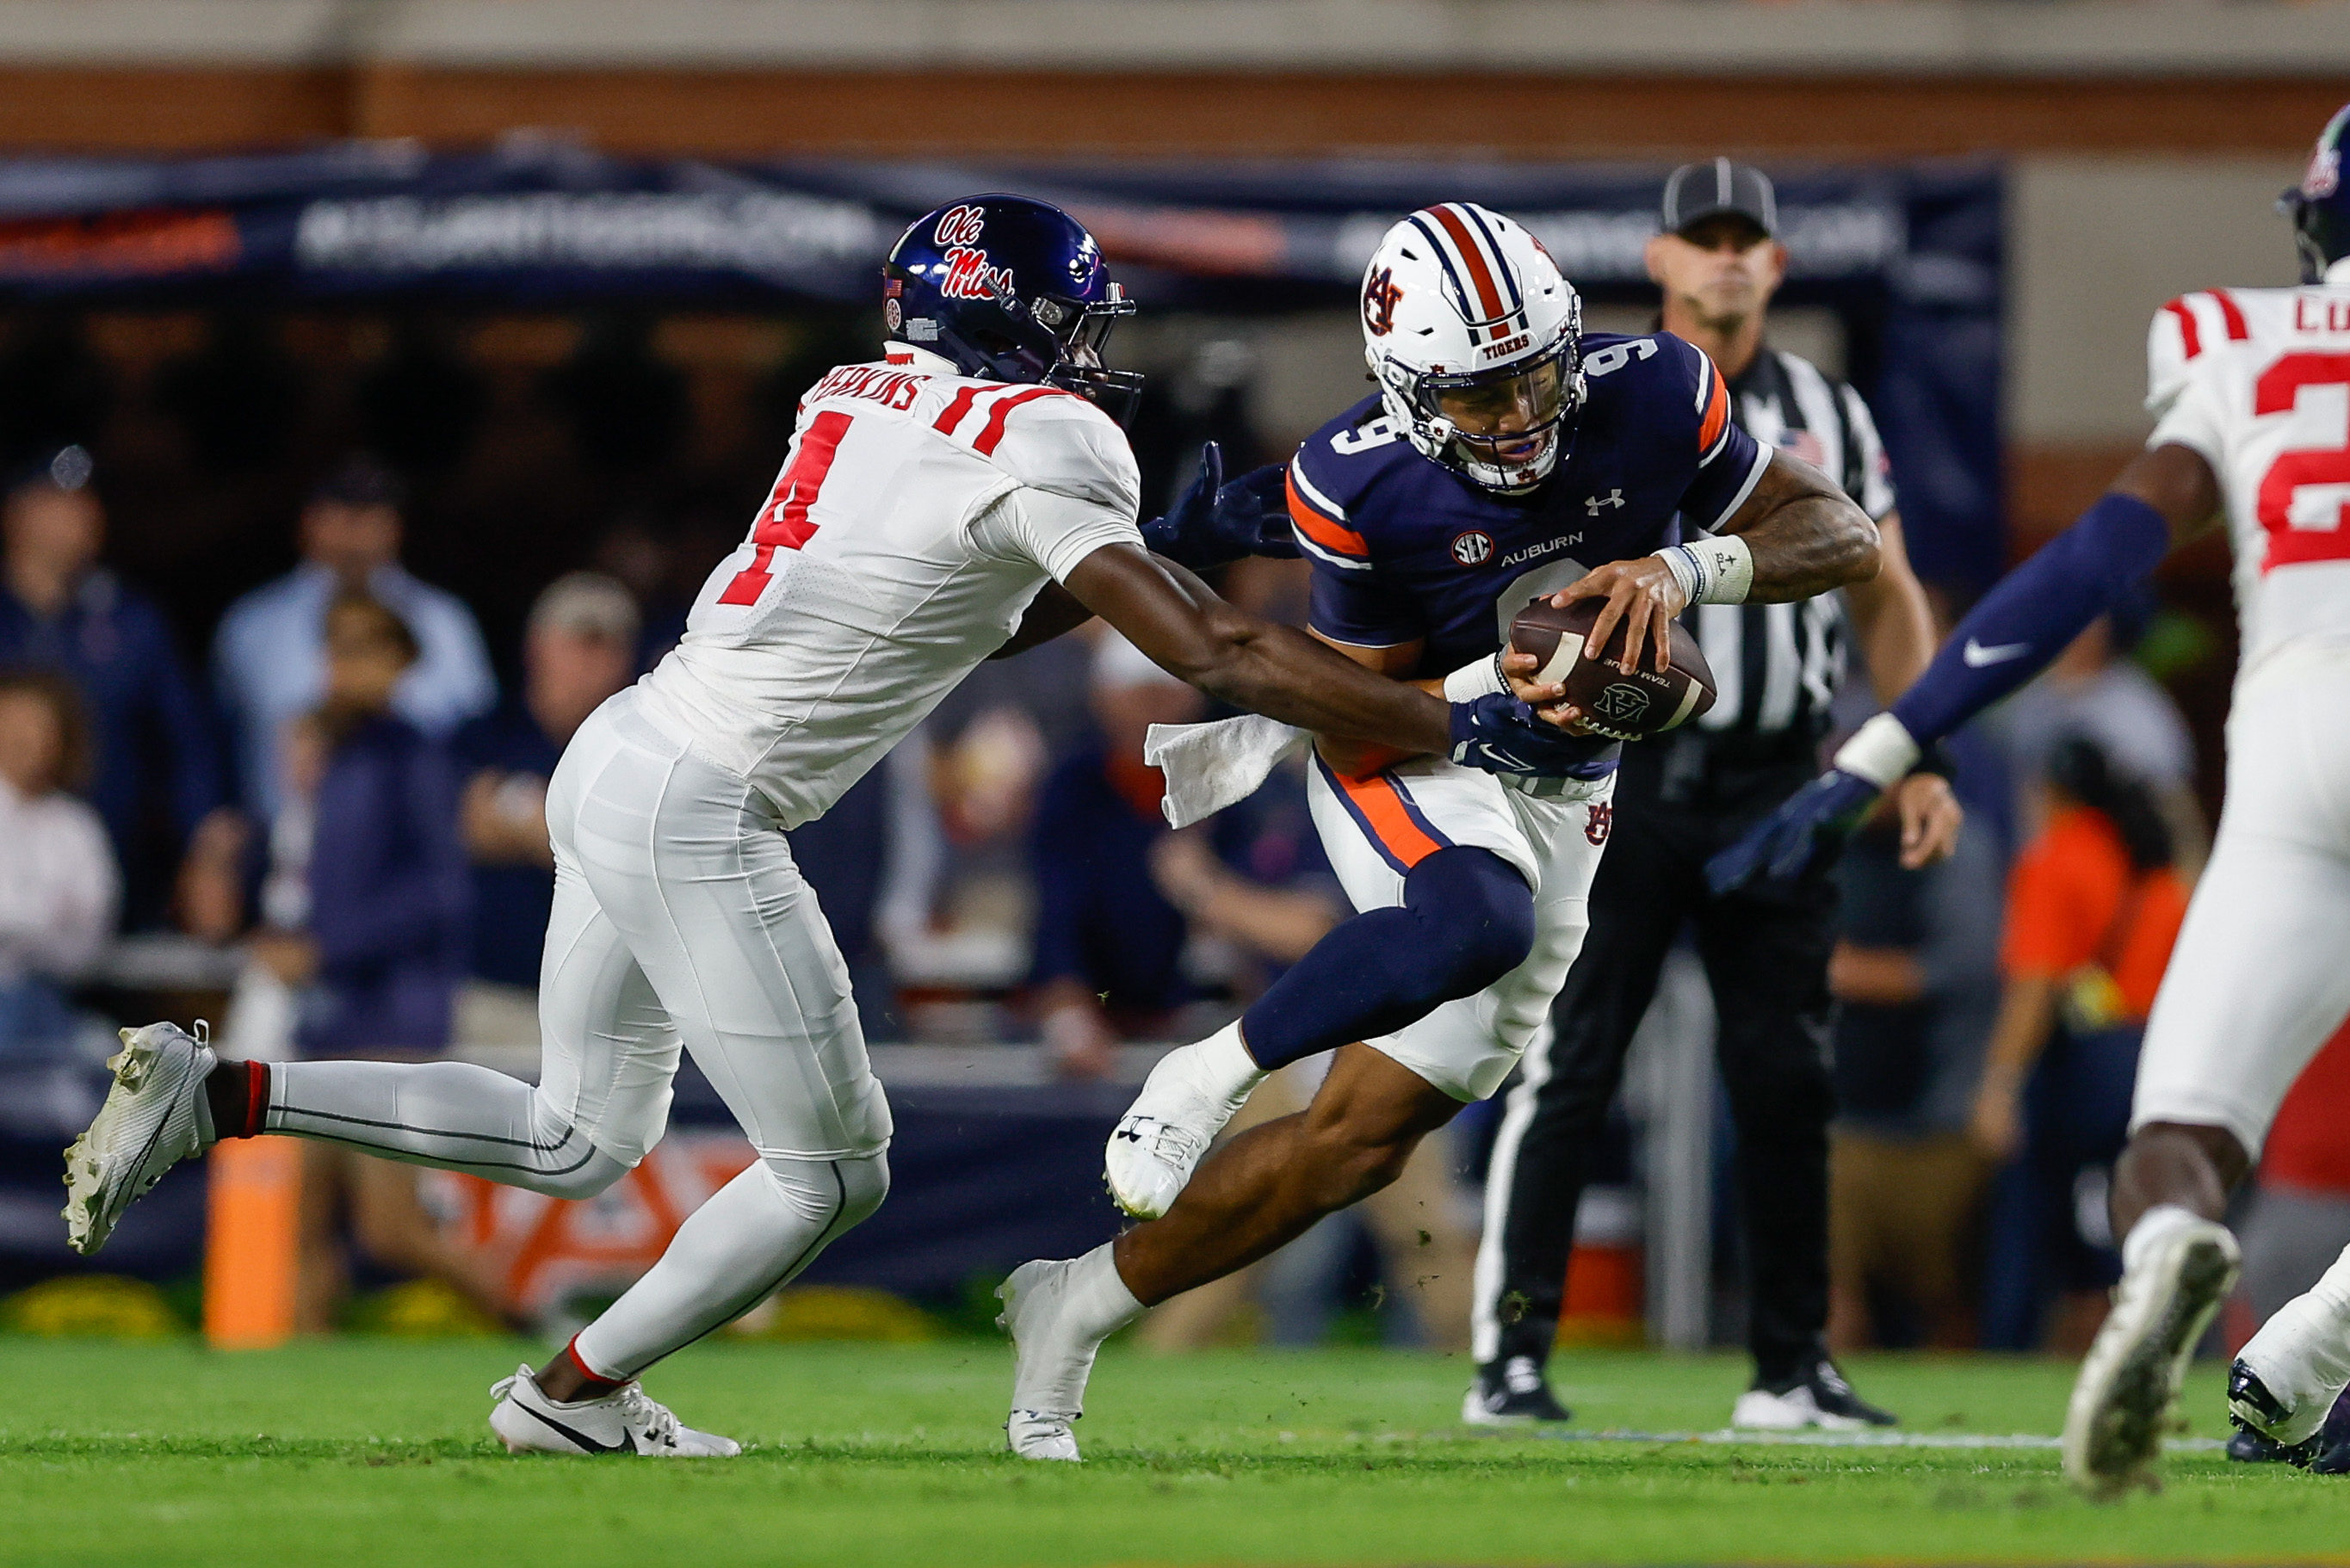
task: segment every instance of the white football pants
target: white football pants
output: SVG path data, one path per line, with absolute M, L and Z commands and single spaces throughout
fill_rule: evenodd
M 2240 684 L 2227 726 L 2227 796 L 2210 858 L 2196 888 L 2145 1033 L 2135 1094 L 2132 1127 L 2154 1122 L 2220 1127 L 2232 1134 L 2255 1163 L 2281 1100 L 2314 1054 L 2350 1012 L 2350 647 L 2302 641 L 2274 652 Z
M 387 1158 L 456 1170 L 565 1199 L 593 1197 L 635 1165 L 663 1136 L 681 1044 L 709 1078 L 747 1134 L 759 1159 L 689 1218 L 660 1262 L 577 1340 L 579 1357 L 600 1375 L 625 1377 L 737 1316 L 799 1272 L 829 1241 L 876 1210 L 888 1190 L 889 1106 L 869 1067 L 844 961 L 764 797 L 643 719 L 630 690 L 607 701 L 575 735 L 551 781 L 546 808 L 557 878 L 541 970 L 542 1082 L 536 1086 L 469 1064 L 290 1063 L 272 1066 L 268 1130 L 348 1145 Z

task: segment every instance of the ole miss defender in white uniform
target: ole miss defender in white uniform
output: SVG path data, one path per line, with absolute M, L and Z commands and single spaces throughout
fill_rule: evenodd
M 1133 392 L 1138 378 L 1100 369 L 1098 347 L 1126 304 L 1088 235 L 1059 210 L 1018 197 L 986 195 L 918 220 L 885 267 L 886 360 L 833 370 L 805 399 L 788 460 L 747 538 L 708 578 L 680 645 L 651 675 L 599 708 L 567 748 L 547 799 L 557 880 L 540 983 L 544 1068 L 537 1086 L 462 1064 L 226 1063 L 168 1023 L 129 1033 L 106 1107 L 68 1155 L 68 1233 L 80 1251 L 96 1251 L 126 1205 L 174 1162 L 224 1136 L 290 1133 L 575 1199 L 602 1191 L 661 1137 L 681 1050 L 690 1053 L 746 1131 L 758 1159 L 688 1219 L 657 1265 L 546 1367 L 502 1380 L 491 1423 L 510 1449 L 732 1455 L 733 1441 L 682 1427 L 634 1384 L 642 1368 L 745 1312 L 879 1205 L 886 1193 L 890 1112 L 870 1071 L 844 962 L 783 835 L 822 814 L 984 657 L 1045 636 L 1098 612 L 1159 663 L 1232 701 L 1290 721 L 1505 770 L 1564 770 L 1579 756 L 1572 742 L 1507 693 L 1451 704 L 1365 671 L 1297 632 L 1247 618 L 1146 553 L 1137 524 L 1137 469 L 1120 424 L 1097 405 Z M 1244 481 L 1218 490 L 1213 464 L 1172 516 L 1149 524 L 1157 546 L 1203 562 L 1228 533 L 1247 535 L 1259 492 Z
M 1910 691 L 1854 737 L 1832 770 L 1710 868 L 1722 881 L 1797 868 L 1925 742 L 1937 739 L 2049 662 L 2089 620 L 2180 543 L 2225 520 L 2232 540 L 2242 649 L 2229 721 L 2226 808 L 2143 1037 L 2128 1147 L 2116 1168 L 2112 1204 L 2125 1266 L 2113 1309 L 2085 1362 L 2067 1416 L 2063 1460 L 2077 1483 L 2106 1493 L 2147 1479 L 2188 1358 L 2238 1272 L 2238 1246 L 2220 1220 L 2228 1195 L 2251 1168 L 2285 1091 L 2350 1010 L 2350 195 L 2342 183 L 2348 108 L 2324 128 L 2303 185 L 2287 194 L 2305 277 L 2300 288 L 2208 290 L 2168 302 L 2153 317 L 2147 405 L 2159 420 L 2147 448 L 2089 513 L 1986 596 Z M 2288 1306 L 2247 1345 L 2230 1380 L 2230 1410 L 2240 1424 L 2294 1452 L 2314 1435 L 2350 1378 L 2350 1255 Z M 2318 1459 L 2322 1469 L 2350 1469 L 2348 1447 Z

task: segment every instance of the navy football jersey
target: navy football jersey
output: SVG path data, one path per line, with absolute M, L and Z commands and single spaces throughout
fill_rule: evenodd
M 1310 626 L 1332 642 L 1383 648 L 1424 639 L 1427 649 L 1415 676 L 1440 676 L 1498 649 L 1514 615 L 1534 597 L 1563 589 L 1599 564 L 1647 555 L 1673 541 L 1676 514 L 1686 530 L 1711 530 L 1729 518 L 1752 493 L 1771 456 L 1733 421 L 1723 381 L 1701 349 L 1662 332 L 1643 337 L 1589 333 L 1584 339 L 1587 398 L 1565 455 L 1549 478 L 1526 495 L 1498 495 L 1420 454 L 1388 419 L 1377 396 L 1360 402 L 1309 437 L 1290 464 L 1288 495 L 1295 535 L 1313 566 Z

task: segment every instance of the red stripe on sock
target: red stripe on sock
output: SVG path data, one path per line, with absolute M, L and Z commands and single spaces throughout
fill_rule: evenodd
M 565 1345 L 562 1355 L 569 1359 L 581 1376 L 587 1380 L 589 1387 L 582 1392 L 586 1397 L 596 1397 L 622 1386 L 628 1379 L 608 1377 L 590 1366 L 577 1352 L 576 1336 Z
M 247 1137 L 258 1136 L 265 1131 L 265 1119 L 269 1096 L 269 1076 L 267 1064 L 258 1061 L 245 1063 L 247 1076 L 246 1104 L 244 1127 L 234 1136 Z

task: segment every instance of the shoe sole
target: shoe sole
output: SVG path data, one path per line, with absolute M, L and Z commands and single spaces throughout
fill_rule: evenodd
M 2094 1497 L 2110 1498 L 2138 1485 L 2158 1487 L 2152 1469 L 2178 1393 L 2184 1362 L 2236 1280 L 2241 1262 L 2216 1235 L 2188 1241 L 2169 1297 L 2106 1371 L 2100 1367 L 2099 1345 L 2094 1343 L 2071 1400 L 2063 1442 L 2064 1468 L 2069 1479 Z
M 145 1039 L 142 1033 L 126 1041 L 123 1049 L 105 1064 L 115 1075 L 106 1099 L 90 1124 L 66 1150 L 67 1204 L 62 1213 L 68 1223 L 68 1243 L 79 1255 L 91 1256 L 106 1243 L 121 1215 L 144 1190 L 128 1190 L 171 1121 L 169 1114 L 158 1118 L 146 1141 L 128 1164 L 130 1180 L 112 1179 L 97 1150 L 99 1137 L 110 1121 L 125 1113 L 164 1054 L 164 1047 Z

